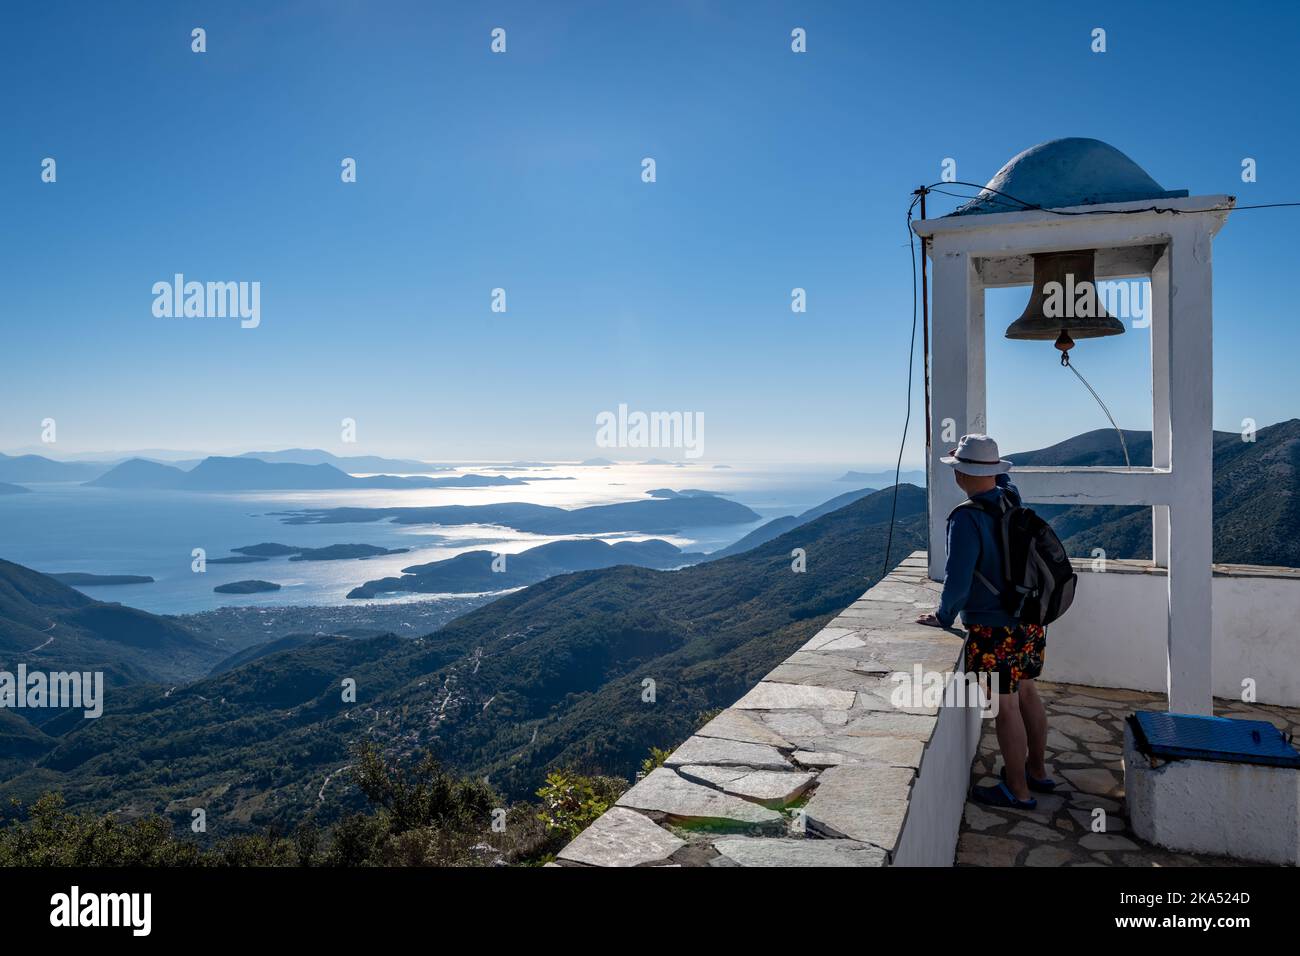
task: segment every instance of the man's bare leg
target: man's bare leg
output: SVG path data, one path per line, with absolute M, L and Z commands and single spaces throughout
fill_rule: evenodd
M 1026 770 L 1036 779 L 1043 779 L 1048 777 L 1044 761 L 1047 729 L 1047 720 L 1044 706 L 1037 690 L 1035 681 L 1031 679 L 1022 679 L 1018 685 L 1019 708 L 1026 734 L 1027 742 Z
M 1026 782 L 1025 769 L 1027 746 L 1026 727 L 1021 715 L 1017 694 L 1000 694 L 998 712 L 995 719 L 996 732 L 1006 769 L 1006 785 L 1019 800 L 1027 800 L 1032 798 Z

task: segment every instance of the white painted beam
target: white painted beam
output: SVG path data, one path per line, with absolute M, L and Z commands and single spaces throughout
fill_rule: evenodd
M 1172 477 L 1169 472 L 1148 468 L 1092 468 L 1017 467 L 1010 476 L 1027 503 L 1070 505 L 1155 505 L 1167 503 L 1173 491 Z
M 1236 200 L 1232 195 L 1215 194 L 1202 196 L 1068 207 L 1051 212 L 1043 210 L 941 217 L 914 221 L 912 227 L 916 235 L 943 239 L 949 251 L 965 251 L 977 256 L 987 256 L 1053 251 L 1049 244 L 1059 240 L 1049 234 L 1056 230 L 1111 239 L 1094 245 L 1066 246 L 1057 248 L 1091 248 L 1129 246 L 1161 242 L 1169 233 L 1174 224 L 1189 217 L 1214 219 L 1213 233 L 1222 225 Z M 1152 207 L 1178 211 L 1178 215 L 1145 211 Z
M 1095 274 L 1098 281 L 1147 277 L 1163 251 L 1163 245 L 1147 245 L 1114 247 L 1099 249 L 1095 258 Z M 984 288 L 1011 287 L 1031 284 L 1033 279 L 1032 254 L 1024 253 L 1010 256 L 979 258 L 974 261 Z

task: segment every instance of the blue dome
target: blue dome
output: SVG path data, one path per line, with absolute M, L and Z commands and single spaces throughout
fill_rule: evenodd
M 1187 190 L 1165 190 L 1129 157 L 1108 144 L 1096 139 L 1072 137 L 1045 142 L 1025 150 L 1007 162 L 989 182 L 980 194 L 950 214 L 954 216 L 1017 211 L 1027 207 L 1007 198 L 1009 196 L 1035 207 L 1056 208 L 1084 205 L 1187 197 Z

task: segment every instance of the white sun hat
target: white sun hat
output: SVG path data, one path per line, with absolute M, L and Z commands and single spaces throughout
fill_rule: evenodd
M 970 434 L 961 437 L 956 448 L 947 456 L 941 457 L 941 461 L 959 472 L 974 476 L 993 476 L 1011 471 L 1012 462 L 1001 458 L 997 442 L 989 436 L 981 434 Z

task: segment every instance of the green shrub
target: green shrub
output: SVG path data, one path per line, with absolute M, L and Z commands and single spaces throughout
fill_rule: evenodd
M 596 776 L 582 776 L 563 769 L 547 773 L 546 782 L 536 793 L 543 803 L 538 816 L 550 830 L 560 831 L 570 836 L 575 836 L 610 807 L 619 798 L 627 783 L 619 778 Z
M 643 760 L 638 777 L 638 779 L 648 775 L 655 769 L 663 765 L 672 752 L 671 750 L 662 749 L 652 746 L 648 757 Z

